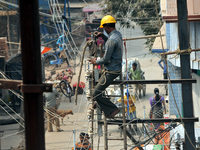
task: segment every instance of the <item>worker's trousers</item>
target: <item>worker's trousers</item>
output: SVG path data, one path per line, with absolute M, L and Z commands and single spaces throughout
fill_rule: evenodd
M 58 116 L 56 112 L 56 110 L 53 106 L 53 108 L 47 108 L 47 128 L 49 132 L 52 132 L 53 130 L 52 123 L 53 125 L 55 120 L 56 129 L 57 133 L 60 129 L 59 119 Z
M 92 96 L 94 97 L 94 100 L 96 100 L 101 109 L 105 114 L 105 116 L 109 116 L 111 113 L 117 109 L 118 109 L 115 104 L 113 104 L 110 100 L 110 98 L 106 97 L 105 96 L 104 92 L 107 87 L 112 83 L 115 78 L 119 76 L 119 74 L 115 74 L 107 72 L 103 74 L 99 80 L 98 84 L 97 84 L 92 92 Z

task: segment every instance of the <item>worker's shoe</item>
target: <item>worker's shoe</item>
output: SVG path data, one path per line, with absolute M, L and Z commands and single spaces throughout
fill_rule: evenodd
M 116 110 L 111 113 L 111 115 L 105 117 L 108 118 L 114 119 L 115 115 L 120 112 L 120 109 L 118 107 Z
M 97 107 L 97 103 L 95 103 L 92 105 L 92 109 L 96 109 Z

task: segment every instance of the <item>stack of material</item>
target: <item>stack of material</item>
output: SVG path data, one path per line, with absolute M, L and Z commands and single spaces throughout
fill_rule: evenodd
M 7 42 L 7 38 L 5 37 L 1 37 L 0 40 L 0 56 L 4 56 L 6 61 L 9 57 L 8 48 L 6 40 Z

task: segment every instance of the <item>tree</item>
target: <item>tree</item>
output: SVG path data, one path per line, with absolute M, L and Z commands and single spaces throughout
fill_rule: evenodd
M 116 17 L 117 21 L 119 21 L 121 26 L 123 27 L 130 28 L 134 28 L 134 26 L 132 23 L 133 21 L 137 23 L 141 28 L 144 34 L 146 35 L 157 34 L 159 30 L 155 4 L 155 0 L 109 0 L 105 0 L 104 5 L 105 3 L 106 8 L 103 11 L 104 14 L 110 14 Z M 148 48 L 151 49 L 155 38 L 149 38 L 145 43 Z M 160 4 L 159 6 L 160 0 L 157 0 L 157 6 L 158 12 L 160 12 Z M 162 26 L 163 22 L 161 20 L 160 23 Z M 161 17 L 159 13 L 159 15 L 160 21 L 161 19 Z

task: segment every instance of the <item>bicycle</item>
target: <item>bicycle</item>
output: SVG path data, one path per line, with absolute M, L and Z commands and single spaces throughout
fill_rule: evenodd
M 60 51 L 57 51 L 56 49 L 52 49 L 55 51 L 52 53 L 47 53 L 43 54 L 44 58 L 43 57 L 44 66 L 47 71 L 51 71 L 55 69 L 56 68 L 61 67 L 61 64 L 63 64 L 65 60 L 62 60 L 66 58 L 62 58 L 61 60 L 60 55 Z M 78 66 L 80 64 L 81 56 L 80 52 L 77 50 L 68 49 L 63 51 L 65 52 L 65 53 L 69 62 L 69 66 L 70 65 L 73 67 Z
M 60 80 L 59 86 L 61 90 L 62 93 L 67 97 L 68 97 L 70 102 L 71 102 L 71 97 L 74 96 L 74 93 L 71 86 L 70 85 L 70 81 L 68 82 L 67 80 L 71 77 L 66 76 L 64 72 L 61 73 L 63 74 L 62 77 L 63 75 L 61 82 Z M 68 72 L 70 71 L 71 73 L 71 70 L 69 69 L 65 70 Z M 73 73 L 72 74 L 73 76 Z M 72 80 L 72 77 L 71 78 Z

